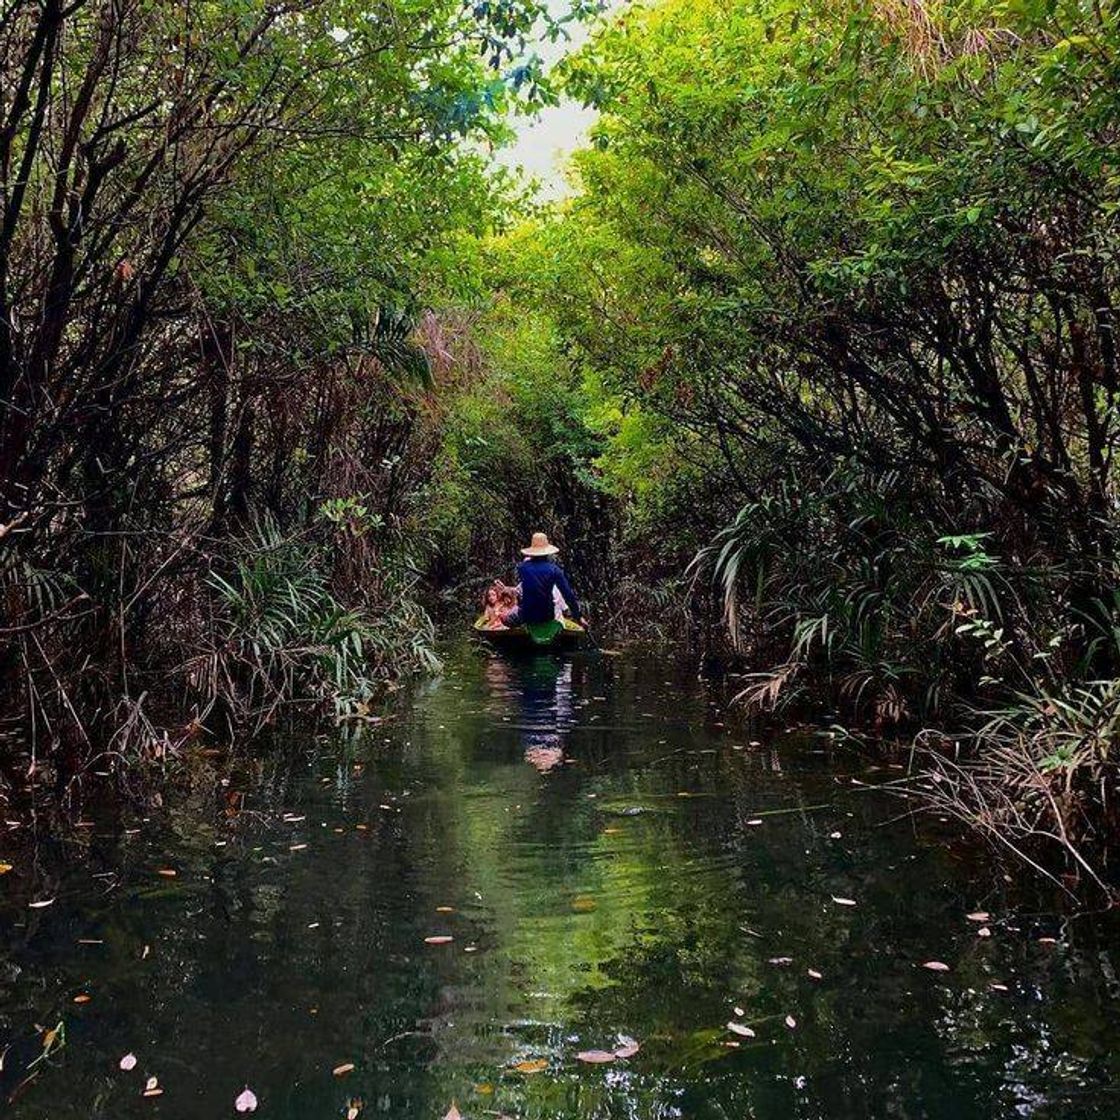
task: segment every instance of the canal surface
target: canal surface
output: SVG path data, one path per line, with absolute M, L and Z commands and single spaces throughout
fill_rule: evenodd
M 592 655 L 512 662 L 466 647 L 451 653 L 444 678 L 419 687 L 402 716 L 355 737 L 311 737 L 239 762 L 223 795 L 122 825 L 95 817 L 68 839 L 33 846 L 14 828 L 0 854 L 14 869 L 0 878 L 0 1073 L 8 1115 L 32 1118 L 213 1118 L 236 1115 L 233 1101 L 249 1087 L 261 1117 L 307 1120 L 336 1117 L 441 1120 L 455 1104 L 461 1116 L 633 1120 L 862 1120 L 872 1118 L 1114 1117 L 1120 1113 L 1120 987 L 1117 924 L 1110 916 L 1061 917 L 1053 896 L 1009 879 L 935 821 L 914 825 L 900 801 L 872 788 L 895 777 L 808 733 L 758 740 L 723 725 L 692 673 L 669 657 Z

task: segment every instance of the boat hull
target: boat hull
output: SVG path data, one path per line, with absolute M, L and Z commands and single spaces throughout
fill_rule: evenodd
M 549 638 L 544 640 L 531 634 L 526 628 L 520 626 L 502 629 L 489 629 L 484 626 L 483 619 L 479 617 L 472 626 L 475 635 L 493 647 L 517 652 L 537 652 L 551 650 L 571 650 L 579 648 L 586 641 L 586 632 L 584 628 L 571 620 L 565 619 L 562 628 Z

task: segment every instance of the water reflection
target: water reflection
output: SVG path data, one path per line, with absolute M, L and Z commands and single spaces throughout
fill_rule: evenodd
M 496 652 L 486 663 L 484 678 L 494 700 L 516 710 L 516 729 L 521 733 L 525 760 L 540 772 L 545 773 L 561 765 L 565 760 L 566 735 L 576 719 L 573 698 L 573 660 L 544 653 L 508 658 Z
M 382 1115 L 401 1120 L 439 1120 L 454 1099 L 466 1120 L 494 1115 L 549 1120 L 753 1119 L 758 1120 L 981 1120 L 1010 1116 L 1103 1119 L 1118 1114 L 1120 971 L 1114 915 L 1059 920 L 1052 899 L 1019 890 L 937 831 L 898 818 L 899 804 L 868 789 L 877 775 L 809 736 L 751 745 L 750 737 L 716 727 L 690 673 L 654 659 L 552 658 L 506 661 L 470 650 L 451 657 L 449 677 L 421 688 L 401 719 L 356 739 L 303 739 L 236 764 L 217 812 L 207 794 L 126 834 L 109 820 L 51 845 L 23 844 L 11 833 L 0 856 L 16 868 L 0 882 L 0 1046 L 13 1116 L 70 1120 L 225 1116 L 247 1082 L 270 1120 Z M 46 1031 L 64 1022 L 66 1044 L 37 1063 Z M 992 936 L 981 940 L 967 913 L 989 910 Z M 630 1056 L 590 1066 L 580 1052 L 621 1050 Z M 533 751 L 560 752 L 545 774 L 526 762 Z M 166 1089 L 157 1102 L 140 1096 L 148 1075 Z M 948 974 L 921 969 L 929 958 L 950 963 Z M 118 1069 L 125 1053 L 138 1055 L 136 1071 Z M 28 902 L 54 895 L 52 907 L 30 910 Z

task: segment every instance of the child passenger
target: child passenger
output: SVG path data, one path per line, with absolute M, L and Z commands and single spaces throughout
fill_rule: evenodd
M 484 628 L 492 630 L 507 629 L 503 617 L 517 606 L 517 589 L 506 585 L 499 580 L 495 580 L 486 591 L 483 606 Z

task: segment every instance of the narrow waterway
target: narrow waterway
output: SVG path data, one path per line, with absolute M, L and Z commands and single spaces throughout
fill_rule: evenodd
M 746 1119 L 1113 1117 L 1120 1114 L 1120 986 L 1115 919 L 1059 916 L 1053 896 L 1009 879 L 933 821 L 915 825 L 900 801 L 872 788 L 894 777 L 807 733 L 759 741 L 723 725 L 692 671 L 668 657 L 584 655 L 511 661 L 468 646 L 451 652 L 445 676 L 419 688 L 401 717 L 353 737 L 313 736 L 241 761 L 222 796 L 134 822 L 91 819 L 64 840 L 32 844 L 13 828 L 0 854 L 14 869 L 0 878 L 0 1075 L 10 1114 L 26 1118 L 221 1118 L 247 1085 L 258 1100 L 257 1115 L 288 1120 L 368 1116 L 441 1120 L 455 1102 L 463 1117 Z

